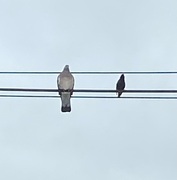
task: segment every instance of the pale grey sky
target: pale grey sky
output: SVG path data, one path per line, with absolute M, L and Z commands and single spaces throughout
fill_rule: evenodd
M 136 100 L 114 99 L 72 99 L 72 113 L 60 113 L 60 99 L 17 99 L 0 98 L 0 179 L 7 180 L 59 180 L 91 180 L 173 180 L 177 180 L 177 119 L 176 114 L 177 100 Z M 69 64 L 71 71 L 175 71 L 177 66 L 177 0 L 124 1 L 112 0 L 107 1 L 95 0 L 84 1 L 58 0 L 43 1 L 35 0 L 0 0 L 0 71 L 61 71 L 65 64 Z M 126 89 L 177 89 L 177 75 L 126 75 Z M 0 75 L 0 87 L 52 88 L 57 88 L 56 81 L 57 75 L 40 75 L 36 76 L 22 75 Z M 108 89 L 114 89 L 119 75 L 75 75 L 75 88 Z

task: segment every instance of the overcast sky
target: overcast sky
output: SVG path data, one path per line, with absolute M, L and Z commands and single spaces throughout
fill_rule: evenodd
M 60 113 L 60 99 L 14 98 L 0 98 L 0 179 L 7 180 L 87 180 L 177 180 L 177 100 L 137 100 L 115 99 L 72 99 L 72 113 Z M 86 1 L 74 0 L 0 0 L 0 71 L 61 71 L 67 63 L 72 71 L 177 71 L 177 0 L 151 0 L 147 1 L 137 0 L 132 1 L 108 0 L 92 0 Z M 177 75 L 125 75 L 126 81 L 126 89 L 177 89 Z M 47 88 L 56 88 L 57 75 L 0 75 L 0 87 Z M 120 75 L 75 75 L 75 88 L 106 89 L 114 89 Z M 135 96 L 135 94 L 124 94 L 121 96 Z M 115 96 L 114 92 L 110 95 Z

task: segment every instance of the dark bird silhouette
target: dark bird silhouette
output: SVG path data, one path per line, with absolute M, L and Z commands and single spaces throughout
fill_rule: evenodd
M 124 74 L 122 74 L 119 79 L 116 85 L 116 91 L 117 89 L 116 95 L 118 92 L 118 97 L 120 97 L 125 87 L 125 78 Z

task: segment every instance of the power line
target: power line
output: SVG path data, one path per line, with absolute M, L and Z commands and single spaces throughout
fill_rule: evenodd
M 84 71 L 86 72 L 79 71 L 70 72 L 73 74 L 96 74 L 100 75 L 101 74 L 123 74 L 121 73 L 128 74 L 177 74 L 177 71 Z M 19 75 L 17 74 L 36 75 L 47 75 L 58 74 L 61 72 L 55 71 L 20 71 L 22 72 L 18 71 L 1 71 L 0 74 L 14 74 Z
M 13 91 L 18 92 L 16 91 L 21 92 L 59 92 L 59 90 L 57 89 L 42 89 L 26 88 L 0 88 L 0 91 L 11 91 L 11 92 Z M 123 93 L 177 93 L 177 90 L 124 90 Z M 77 92 L 92 93 L 115 93 L 118 91 L 114 90 L 106 90 L 90 89 L 74 89 L 73 92 Z
M 163 97 L 159 96 L 151 97 L 146 96 L 140 97 L 120 97 L 120 98 L 113 96 L 115 97 L 111 96 L 72 96 L 72 98 L 80 99 L 84 98 L 82 99 L 165 99 L 163 100 L 167 99 L 168 100 L 177 99 L 177 97 Z M 40 96 L 34 95 L 0 95 L 0 98 L 60 98 L 60 96 L 50 96 L 38 95 Z

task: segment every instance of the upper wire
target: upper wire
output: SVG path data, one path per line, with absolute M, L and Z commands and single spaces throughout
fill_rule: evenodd
M 124 74 L 122 73 L 127 74 L 177 74 L 177 71 L 84 71 L 86 72 L 80 71 L 74 71 L 70 73 L 75 74 L 96 74 L 98 75 L 105 74 L 109 75 L 108 74 L 112 75 L 110 74 Z M 57 71 L 20 71 L 22 72 L 18 71 L 1 71 L 0 74 L 5 74 L 9 75 L 14 74 L 18 75 L 18 74 L 39 75 L 43 75 L 47 74 L 46 75 L 58 74 L 61 72 Z

